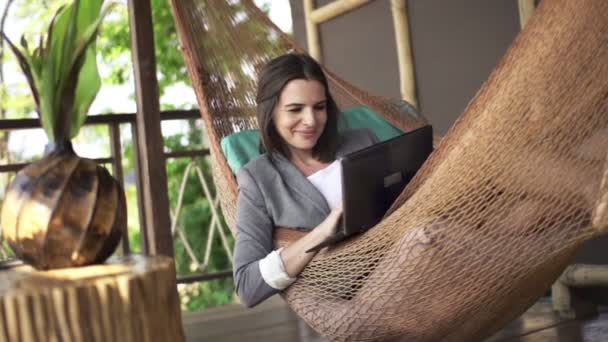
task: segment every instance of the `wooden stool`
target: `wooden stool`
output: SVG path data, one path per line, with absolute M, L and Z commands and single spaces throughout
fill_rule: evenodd
M 166 257 L 148 257 L 133 255 L 128 257 L 114 258 L 101 265 L 45 271 L 38 271 L 27 265 L 21 265 L 0 270 L 0 342 L 36 342 L 40 341 L 57 342 L 135 342 L 184 341 L 173 259 Z

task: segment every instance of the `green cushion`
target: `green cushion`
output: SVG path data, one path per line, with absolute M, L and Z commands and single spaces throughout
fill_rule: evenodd
M 393 138 L 402 134 L 403 132 L 390 124 L 379 115 L 365 106 L 358 106 L 343 111 L 340 122 L 340 131 L 351 129 L 361 129 L 366 128 L 371 129 L 380 141 L 384 141 Z
M 237 132 L 222 138 L 220 144 L 229 166 L 235 175 L 239 169 L 251 160 L 256 158 L 260 154 L 259 151 L 260 135 L 259 130 L 249 130 Z
M 259 156 L 259 130 L 247 130 L 232 134 L 221 139 L 221 147 L 228 163 L 235 175 L 242 166 Z M 344 110 L 339 120 L 339 130 L 343 131 L 351 129 L 356 129 L 367 128 L 373 131 L 380 141 L 384 141 L 402 134 L 400 130 L 391 125 L 380 116 L 365 106 L 360 106 Z

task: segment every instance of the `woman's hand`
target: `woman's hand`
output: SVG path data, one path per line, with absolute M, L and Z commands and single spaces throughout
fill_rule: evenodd
M 335 235 L 337 230 L 337 227 L 343 212 L 342 205 L 333 209 L 323 222 L 316 227 L 315 230 L 319 230 L 323 235 L 325 239 L 329 238 Z
M 291 277 L 296 277 L 308 263 L 316 254 L 316 252 L 307 253 L 306 251 L 312 248 L 336 234 L 337 226 L 342 213 L 342 207 L 340 206 L 330 212 L 326 219 L 322 222 L 310 232 L 281 251 L 280 256 L 283 262 L 286 273 Z

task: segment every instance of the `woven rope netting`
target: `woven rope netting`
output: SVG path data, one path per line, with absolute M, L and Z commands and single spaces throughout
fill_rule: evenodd
M 355 340 L 400 338 L 409 341 L 425 340 L 470 341 L 482 339 L 516 317 L 541 296 L 562 271 L 582 242 L 607 229 L 608 81 L 608 2 L 599 0 L 544 0 L 490 77 L 385 218 L 376 228 L 317 256 L 284 295 L 291 307 L 313 328 L 332 339 Z M 238 130 L 255 127 L 255 93 L 256 71 L 266 61 L 296 47 L 249 1 L 171 0 L 184 52 L 210 140 L 215 181 L 220 191 L 223 209 L 229 223 L 234 223 L 237 186 L 219 148 L 219 139 Z M 392 101 L 372 96 L 349 85 L 330 73 L 331 90 L 342 108 L 365 104 L 405 131 L 423 125 L 424 120 Z

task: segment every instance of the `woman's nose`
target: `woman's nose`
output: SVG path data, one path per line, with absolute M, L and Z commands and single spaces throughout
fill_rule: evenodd
M 312 126 L 314 125 L 316 120 L 314 111 L 311 109 L 306 109 L 305 111 L 304 109 L 302 121 L 305 125 Z

